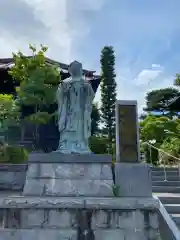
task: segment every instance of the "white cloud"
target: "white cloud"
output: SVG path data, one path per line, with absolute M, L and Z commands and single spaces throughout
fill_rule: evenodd
M 152 68 L 161 68 L 161 65 L 159 64 L 152 64 Z
M 143 109 L 145 106 L 145 98 L 147 93 L 153 90 L 169 87 L 173 86 L 174 77 L 172 76 L 167 76 L 164 71 L 164 67 L 159 64 L 152 64 L 152 67 L 148 69 L 142 69 L 138 75 L 133 79 L 127 79 L 121 80 L 121 77 L 117 77 L 120 78 L 116 80 L 119 82 L 118 87 L 119 97 L 122 99 L 132 100 L 136 100 L 138 101 L 138 105 L 139 113 L 142 113 Z
M 143 82 L 143 77 L 147 78 L 149 77 L 150 78 L 151 76 L 151 81 L 147 82 L 146 80 L 144 84 L 137 84 L 136 80 L 131 81 L 131 79 L 127 79 L 123 77 L 119 74 L 117 75 L 118 91 L 118 99 L 131 100 L 137 100 L 139 113 L 140 115 L 143 111 L 144 106 L 145 108 L 145 97 L 147 93 L 153 90 L 172 86 L 173 84 L 174 77 L 172 76 L 164 77 L 164 75 L 159 75 L 161 76 L 157 77 L 157 74 L 143 70 L 140 72 L 144 72 L 147 73 L 143 75 L 142 80 Z
M 78 0 L 53 0 L 49 1 L 43 0 L 16 0 L 16 4 L 14 5 L 13 12 L 17 13 L 11 21 L 7 32 L 6 24 L 9 18 L 6 19 L 7 14 L 11 15 L 8 9 L 11 9 L 10 0 L 6 0 L 6 2 L 0 2 L 0 16 L 2 11 L 4 13 L 3 17 L 6 22 L 0 25 L 1 34 L 0 41 L 3 43 L 4 49 L 0 49 L 0 56 L 5 57 L 17 48 L 23 51 L 27 48 L 29 43 L 41 44 L 45 44 L 49 46 L 49 50 L 48 55 L 54 59 L 64 62 L 69 62 L 77 58 L 76 45 L 78 43 L 88 34 L 89 30 L 83 11 L 98 11 L 102 7 L 104 0 L 91 0 L 86 1 Z M 19 29 L 18 31 L 12 31 L 21 25 L 23 25 L 23 29 Z M 19 24 L 14 24 L 18 16 L 22 20 L 17 23 Z M 28 20 L 28 26 L 27 23 L 27 18 Z
M 102 8 L 104 4 L 104 0 L 85 0 L 87 1 L 81 0 L 77 0 L 76 3 L 77 4 L 73 6 L 75 6 L 79 9 L 85 11 L 83 10 L 88 11 L 97 11 Z M 75 0 L 69 0 L 69 2 L 73 3 L 71 2 Z
M 116 79 L 117 83 L 117 99 L 124 100 L 137 100 L 138 104 L 138 111 L 140 115 L 143 111 L 144 106 L 145 108 L 145 99 L 147 92 L 154 90 L 173 86 L 174 77 L 172 76 L 167 76 L 164 72 L 164 67 L 159 64 L 152 64 L 152 67 L 148 69 L 142 69 L 139 73 L 135 78 L 130 78 L 132 75 L 130 68 L 128 69 L 119 69 L 119 71 L 117 71 L 117 75 Z M 98 89 L 95 100 L 100 102 L 100 89 Z
M 46 35 L 45 39 L 40 39 L 49 46 L 50 46 L 50 55 L 52 55 L 65 61 L 67 61 L 71 60 L 72 56 L 73 49 L 73 41 L 75 41 L 75 30 L 71 28 L 70 19 L 71 21 L 72 17 L 70 14 L 68 17 L 68 8 L 67 1 L 65 0 L 58 1 L 58 0 L 47 1 L 41 0 L 30 0 L 32 1 L 25 0 L 21 0 L 21 1 L 26 3 L 31 8 L 34 15 L 34 18 L 41 22 L 46 28 Z
M 5 31 L 1 31 L 0 42 L 0 46 L 4 46 L 0 48 L 0 58 L 12 57 L 12 52 L 14 52 L 20 50 L 24 52 L 26 54 L 28 54 L 29 51 L 28 50 L 27 39 L 25 38 L 14 38 L 8 31 L 4 30 Z
M 136 85 L 144 85 L 148 84 L 153 81 L 157 79 L 162 72 L 162 70 L 160 69 L 143 69 L 137 76 L 135 79 L 132 80 L 134 81 Z

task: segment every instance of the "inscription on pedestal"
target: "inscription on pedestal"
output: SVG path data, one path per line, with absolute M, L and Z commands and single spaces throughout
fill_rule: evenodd
M 117 101 L 116 104 L 116 148 L 117 160 L 123 162 L 138 162 L 139 160 L 139 131 L 137 119 L 137 102 L 135 101 Z

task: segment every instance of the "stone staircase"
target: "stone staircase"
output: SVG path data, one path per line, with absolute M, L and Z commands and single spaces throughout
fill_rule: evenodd
M 164 171 L 164 168 L 159 167 L 157 168 L 153 167 L 152 170 L 152 185 L 153 195 L 156 195 L 160 199 L 167 211 L 180 229 L 180 178 L 178 168 L 166 168 Z M 165 175 L 166 177 L 166 182 L 165 179 Z

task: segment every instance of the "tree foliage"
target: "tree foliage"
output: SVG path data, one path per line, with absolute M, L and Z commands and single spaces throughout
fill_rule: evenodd
M 143 142 L 148 142 L 154 140 L 156 140 L 157 145 L 159 143 L 161 144 L 166 137 L 170 135 L 169 134 L 178 132 L 178 130 L 179 120 L 172 120 L 168 118 L 163 116 L 161 117 L 157 117 L 152 115 L 148 115 L 144 120 L 140 122 L 140 130 L 141 138 Z
M 99 130 L 100 114 L 97 103 L 94 103 L 92 107 L 91 120 L 91 136 L 92 136 L 98 133 L 99 131 Z
M 0 163 L 3 163 L 20 164 L 27 160 L 28 156 L 28 151 L 24 147 L 16 145 L 9 145 L 2 141 L 0 141 Z
M 152 91 L 147 93 L 146 98 L 146 107 L 144 110 L 147 112 L 155 112 L 163 114 L 170 111 L 168 108 L 169 103 L 176 97 L 179 95 L 180 97 L 180 92 L 175 88 L 166 88 L 162 89 L 154 90 Z
M 32 57 L 26 57 L 22 52 L 14 53 L 13 54 L 14 65 L 9 72 L 12 77 L 20 82 L 20 87 L 16 89 L 17 91 L 17 97 L 16 104 L 20 106 L 35 106 L 35 112 L 28 116 L 28 120 L 32 122 L 39 123 L 46 123 L 53 116 L 42 110 L 46 105 L 46 107 L 55 102 L 55 92 L 58 85 L 59 79 L 60 81 L 59 71 L 57 66 L 53 66 L 47 63 L 46 62 L 45 54 L 48 48 L 42 45 L 39 51 L 33 45 L 28 45 L 32 53 Z
M 180 137 L 169 137 L 165 139 L 165 140 L 160 147 L 164 152 L 163 152 L 161 152 L 161 158 L 163 158 L 164 162 L 167 163 L 173 163 L 180 162 L 175 158 L 180 158 Z M 166 152 L 164 153 L 168 153 L 169 155 L 163 153 Z
M 92 152 L 96 154 L 100 154 L 109 153 L 107 152 L 108 148 L 108 139 L 104 137 L 91 136 L 89 140 L 89 146 Z
M 115 112 L 116 92 L 116 85 L 115 76 L 116 78 L 115 69 L 115 57 L 114 50 L 112 46 L 106 46 L 102 49 L 101 56 L 101 105 L 101 119 L 104 126 L 104 132 L 108 137 L 108 139 L 109 143 L 113 143 L 112 142 L 115 138 Z
M 160 157 L 160 161 L 163 161 L 163 164 L 166 163 L 168 164 L 172 162 L 175 163 L 175 158 L 169 156 L 171 155 L 175 157 L 180 157 L 179 151 L 180 135 L 180 122 L 178 114 L 174 107 L 170 106 L 174 99 L 180 96 L 180 91 L 176 88 L 169 87 L 171 88 L 158 89 L 147 93 L 146 98 L 146 106 L 145 110 L 147 115 L 144 119 L 145 114 L 141 119 L 140 126 L 141 126 L 140 130 L 140 134 L 142 142 L 148 142 L 152 144 L 156 147 L 163 150 L 159 152 L 153 148 L 149 149 L 148 145 L 143 146 L 147 161 L 150 162 L 150 157 L 153 164 L 157 164 L 158 158 L 158 154 Z M 176 74 L 175 84 L 176 86 L 180 86 L 180 74 Z
M 10 125 L 18 124 L 19 120 L 20 113 L 19 112 L 15 105 L 15 103 L 14 99 L 12 95 L 4 94 L 0 94 L 0 120 L 2 128 L 5 128 L 9 126 Z
M 174 83 L 175 86 L 180 86 L 180 74 L 176 74 L 175 80 Z
M 152 115 L 148 115 L 144 120 L 140 122 L 140 137 L 143 143 L 149 143 L 160 149 L 169 150 L 166 152 L 172 152 L 173 155 L 176 156 L 179 154 L 177 150 L 177 147 L 175 147 L 175 140 L 180 139 L 180 120 L 178 119 L 169 119 L 168 117 L 160 116 L 162 117 L 157 117 Z M 154 161 L 154 165 L 155 164 L 157 160 L 158 162 L 157 151 L 153 149 L 152 151 L 153 151 L 154 156 L 152 160 Z M 149 162 L 149 151 L 147 145 L 144 145 L 144 149 L 146 153 L 146 158 Z M 173 149 L 173 145 L 174 143 L 174 147 Z M 178 140 L 177 145 L 179 142 Z M 156 154 L 156 159 L 155 157 Z

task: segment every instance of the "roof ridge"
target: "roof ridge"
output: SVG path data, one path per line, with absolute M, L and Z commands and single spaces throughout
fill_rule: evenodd
M 56 64 L 60 66 L 63 70 L 68 70 L 69 65 L 64 63 L 59 62 L 55 60 L 53 60 L 47 57 L 45 57 L 46 61 L 47 62 L 51 64 Z M 9 64 L 13 63 L 13 58 L 0 58 L 0 64 Z M 91 70 L 82 69 L 84 70 L 82 71 L 86 74 L 91 73 L 89 74 L 93 74 L 97 71 Z M 26 56 L 27 58 L 31 58 L 33 56 Z M 97 74 L 96 78 L 98 76 Z

